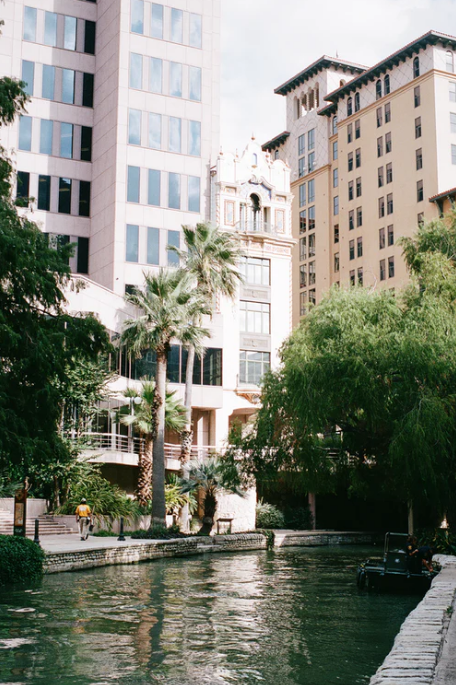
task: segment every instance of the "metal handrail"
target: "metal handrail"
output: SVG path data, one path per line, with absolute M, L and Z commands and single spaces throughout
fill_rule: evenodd
M 237 231 L 248 233 L 264 233 L 273 234 L 277 233 L 277 227 L 272 224 L 263 221 L 259 219 L 260 220 L 255 221 L 249 220 L 237 222 L 235 227 Z
M 85 449 L 94 450 L 101 450 L 105 452 L 113 452 L 134 453 L 139 454 L 144 449 L 145 441 L 143 438 L 126 436 L 115 433 L 102 433 L 86 432 L 81 434 L 80 442 Z M 222 451 L 214 446 L 202 445 L 192 445 L 190 455 L 191 460 L 202 461 Z M 165 443 L 165 457 L 169 459 L 179 460 L 181 455 L 181 445 L 177 444 Z

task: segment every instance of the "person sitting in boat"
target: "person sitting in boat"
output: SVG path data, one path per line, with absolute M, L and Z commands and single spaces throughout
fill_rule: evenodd
M 433 572 L 432 559 L 433 555 L 438 551 L 435 547 L 427 545 L 422 545 L 424 546 L 419 547 L 417 551 L 417 555 L 421 562 L 423 568 L 426 568 L 429 572 Z
M 408 564 L 408 568 L 409 572 L 414 573 L 421 573 L 421 561 L 418 555 L 418 542 L 417 537 L 413 535 L 409 535 L 407 539 L 406 547 L 406 551 Z

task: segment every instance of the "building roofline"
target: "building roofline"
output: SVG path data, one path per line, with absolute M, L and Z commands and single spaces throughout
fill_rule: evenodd
M 456 37 L 431 30 L 421 36 L 392 54 L 350 81 L 343 86 L 333 91 L 325 96 L 325 100 L 336 103 L 347 94 L 354 91 L 359 87 L 377 78 L 385 72 L 419 51 L 430 44 L 434 45 L 441 41 L 446 46 L 450 45 L 456 50 Z
M 318 59 L 303 70 L 285 82 L 274 90 L 274 94 L 279 94 L 284 96 L 309 79 L 321 71 L 332 66 L 348 71 L 352 74 L 364 72 L 368 67 L 325 55 Z
M 431 202 L 435 202 L 441 199 L 443 199 L 451 197 L 456 196 L 456 187 L 451 189 L 450 189 L 430 197 L 429 200 Z
M 268 141 L 261 146 L 263 151 L 269 151 L 283 144 L 290 135 L 290 131 L 284 131 L 279 134 L 272 139 Z

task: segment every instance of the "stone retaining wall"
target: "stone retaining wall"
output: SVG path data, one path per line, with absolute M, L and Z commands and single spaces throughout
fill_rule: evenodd
M 454 567 L 456 563 L 455 557 L 446 557 L 442 555 L 435 558 L 442 564 L 442 571 L 434 580 L 430 589 L 417 607 L 409 615 L 402 625 L 399 633 L 396 637 L 391 651 L 370 681 L 370 685 L 432 685 L 437 664 L 442 651 L 451 616 L 455 607 L 456 581 L 445 573 L 445 568 Z
M 376 543 L 383 543 L 383 536 L 375 533 L 347 532 L 314 532 L 302 533 L 298 531 L 283 532 L 277 531 L 275 537 L 275 546 L 279 547 L 290 546 L 310 546 L 345 545 L 361 544 L 370 545 Z
M 130 543 L 124 547 L 98 548 L 89 548 L 79 551 L 46 553 L 45 566 L 45 573 L 53 573 L 91 568 L 110 565 L 134 563 L 149 560 L 173 557 L 178 557 L 206 553 L 214 553 L 266 549 L 267 540 L 262 534 L 236 534 L 238 535 L 216 536 L 209 538 L 195 537 L 169 540 L 147 541 L 140 541 L 136 544 Z

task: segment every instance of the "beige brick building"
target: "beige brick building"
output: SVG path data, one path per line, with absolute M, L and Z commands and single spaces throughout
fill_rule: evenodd
M 288 162 L 292 169 L 293 213 L 293 235 L 297 241 L 293 259 L 293 319 L 295 325 L 306 312 L 308 303 L 319 302 L 323 294 L 334 284 L 346 285 L 358 283 L 368 287 L 400 288 L 408 278 L 398 238 L 412 235 L 421 220 L 437 217 L 456 195 L 456 38 L 431 31 L 370 68 L 324 56 L 274 91 L 287 99 L 287 130 L 262 146 L 274 156 Z

